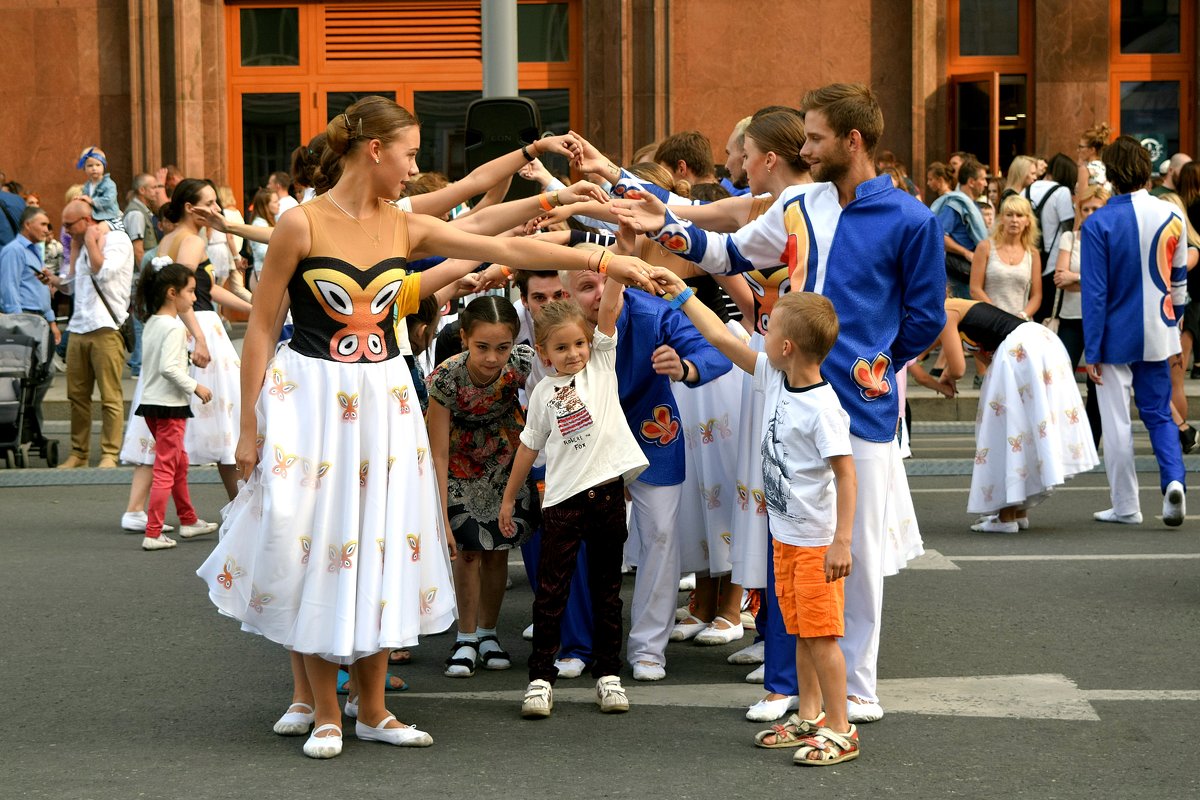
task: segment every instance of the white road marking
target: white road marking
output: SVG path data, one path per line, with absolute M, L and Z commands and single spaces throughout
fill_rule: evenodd
M 883 679 L 878 682 L 879 694 L 886 713 L 1018 719 L 1052 719 L 1074 721 L 1100 721 L 1099 717 L 1090 701 L 1146 702 L 1151 701 L 1200 702 L 1200 690 L 1080 690 L 1074 682 L 1059 674 L 1016 675 Z M 742 709 L 763 698 L 763 689 L 738 683 L 678 685 L 637 683 L 629 681 L 626 688 L 633 710 L 643 706 Z M 411 693 L 415 697 L 506 702 L 518 707 L 524 690 L 515 689 L 503 691 Z M 558 681 L 554 690 L 555 703 L 595 703 L 595 692 L 589 679 L 584 686 L 572 686 L 566 681 Z
M 954 562 L 1018 562 L 1041 561 L 1133 561 L 1156 560 L 1193 560 L 1200 559 L 1200 553 L 1132 553 L 1128 554 L 1081 554 L 1007 555 L 951 556 L 945 557 Z
M 959 570 L 960 568 L 954 564 L 953 560 L 945 556 L 938 551 L 933 549 L 926 549 L 923 555 L 913 559 L 907 562 L 906 569 L 925 570 Z

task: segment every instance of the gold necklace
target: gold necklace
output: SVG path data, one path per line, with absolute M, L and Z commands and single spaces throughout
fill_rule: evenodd
M 370 234 L 362 224 L 361 220 L 353 215 L 339 204 L 330 191 L 325 194 L 333 204 L 345 215 L 354 221 L 370 241 L 372 246 L 376 247 L 380 245 L 381 215 L 377 210 L 377 229 L 375 235 Z

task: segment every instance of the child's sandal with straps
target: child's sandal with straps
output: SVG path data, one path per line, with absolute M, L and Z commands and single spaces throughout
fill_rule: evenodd
M 851 723 L 849 733 L 838 733 L 827 727 L 821 727 L 815 734 L 805 737 L 793 757 L 793 764 L 808 766 L 828 766 L 857 758 L 860 752 L 860 746 L 857 727 Z
M 805 738 L 815 734 L 824 723 L 826 715 L 822 711 L 815 719 L 809 720 L 801 719 L 798 714 L 793 714 L 784 723 L 774 725 L 769 729 L 761 731 L 755 735 L 755 742 L 756 746 L 769 749 L 780 748 L 787 748 L 800 746 Z
M 468 678 L 474 676 L 479 656 L 477 642 L 460 640 L 453 644 L 450 657 L 446 659 L 445 664 L 446 668 L 443 673 L 446 677 L 459 678 Z M 464 648 L 470 649 L 470 656 L 458 656 L 457 653 Z
M 478 653 L 484 669 L 489 670 L 505 670 L 511 668 L 512 664 L 510 655 L 500 646 L 498 638 L 494 635 L 485 635 L 479 637 Z M 485 643 L 489 643 L 491 647 L 484 647 Z

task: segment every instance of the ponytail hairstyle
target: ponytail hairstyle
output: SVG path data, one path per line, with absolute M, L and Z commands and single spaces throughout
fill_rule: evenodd
M 291 175 L 294 186 L 307 188 L 314 186 L 315 176 L 319 170 L 320 160 L 325 147 L 327 135 L 324 131 L 311 138 L 307 145 L 301 145 L 293 151 L 291 161 Z
M 371 140 L 376 139 L 385 145 L 395 140 L 400 131 L 418 125 L 418 121 L 413 114 L 389 99 L 374 94 L 360 99 L 330 121 L 326 129 L 326 139 L 319 166 L 323 186 L 326 190 L 336 184 L 341 175 L 345 159 Z M 322 190 L 314 183 L 315 189 Z
M 676 181 L 673 175 L 667 168 L 656 162 L 638 162 L 627 168 L 627 171 L 639 178 L 682 197 L 691 198 L 691 187 L 689 182 L 685 180 Z
M 477 324 L 488 323 L 505 325 L 509 327 L 515 340 L 520 330 L 520 320 L 511 302 L 503 297 L 495 295 L 485 295 L 472 300 L 459 315 L 461 330 L 464 339 L 470 336 L 473 329 Z
M 404 317 L 410 342 L 414 355 L 421 355 L 431 344 L 436 333 L 437 323 L 441 315 L 442 307 L 434 294 L 420 300 L 417 311 Z
M 1081 135 L 1081 142 L 1090 148 L 1094 149 L 1098 157 L 1102 149 L 1108 144 L 1111 137 L 1111 128 L 1107 122 L 1102 122 L 1084 131 Z
M 799 174 L 809 173 L 809 166 L 799 154 L 806 141 L 806 135 L 802 118 L 792 111 L 773 111 L 754 117 L 745 130 L 745 137 L 753 139 L 758 150 L 763 153 L 772 152 L 793 171 Z
M 174 288 L 178 292 L 186 288 L 190 280 L 194 279 L 194 273 L 187 266 L 173 262 L 169 257 L 160 256 L 152 259 L 147 268 L 141 276 L 138 283 L 135 309 L 140 319 L 145 320 L 157 313 L 166 300 L 168 290 Z
M 178 224 L 184 217 L 186 204 L 198 204 L 202 189 L 211 185 L 204 180 L 193 178 L 184 178 L 176 186 L 172 193 L 170 201 L 163 207 L 162 214 L 164 218 L 173 223 Z

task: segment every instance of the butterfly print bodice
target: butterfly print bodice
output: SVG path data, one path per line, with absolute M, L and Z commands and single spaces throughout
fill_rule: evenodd
M 346 363 L 378 362 L 394 358 L 400 354 L 392 321 L 392 311 L 406 274 L 406 259 L 399 257 L 388 258 L 363 271 L 334 257 L 318 256 L 303 259 L 298 265 L 288 287 L 295 330 L 290 347 L 301 355 Z

